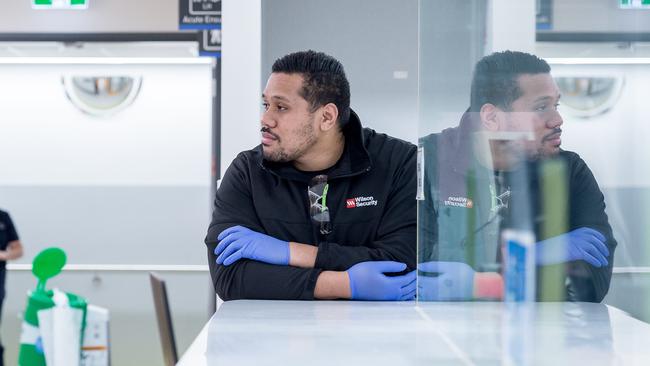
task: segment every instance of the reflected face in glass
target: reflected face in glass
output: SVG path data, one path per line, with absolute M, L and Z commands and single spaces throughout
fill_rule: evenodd
M 552 155 L 559 152 L 561 143 L 561 127 L 563 121 L 557 109 L 560 98 L 559 88 L 550 74 L 525 74 L 518 77 L 518 85 L 522 95 L 511 104 L 510 111 L 506 112 L 502 129 L 506 131 L 515 131 L 532 132 L 535 139 L 523 142 L 528 155 L 533 158 Z
M 310 103 L 302 97 L 299 93 L 303 85 L 303 77 L 299 74 L 272 73 L 268 80 L 262 96 L 264 109 L 261 118 L 261 141 L 265 160 L 277 162 L 289 162 L 301 158 L 315 143 L 317 138 L 315 124 L 315 112 L 311 112 Z

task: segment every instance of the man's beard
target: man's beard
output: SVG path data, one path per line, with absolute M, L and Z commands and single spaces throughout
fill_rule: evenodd
M 554 149 L 551 151 L 546 151 L 544 144 L 549 140 L 550 140 L 562 132 L 561 128 L 557 127 L 551 132 L 543 137 L 541 142 L 541 146 L 539 146 L 537 150 L 529 160 L 536 160 L 542 158 L 546 158 L 555 156 L 559 152 Z
M 279 145 L 280 139 L 278 139 L 278 148 L 273 151 L 263 150 L 264 159 L 273 162 L 284 163 L 293 161 L 301 157 L 309 148 L 315 144 L 316 140 L 313 125 L 314 118 L 313 117 L 308 121 L 298 130 L 295 138 L 303 141 L 295 148 L 291 151 L 288 151 Z M 284 141 L 286 141 L 285 137 Z

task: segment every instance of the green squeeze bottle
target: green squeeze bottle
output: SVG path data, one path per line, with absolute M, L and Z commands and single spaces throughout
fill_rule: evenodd
M 46 363 L 42 345 L 37 312 L 41 310 L 50 308 L 55 306 L 55 302 L 52 298 L 53 294 L 53 290 L 46 290 L 45 285 L 47 280 L 54 277 L 60 273 L 66 262 L 66 254 L 62 249 L 56 248 L 47 248 L 38 254 L 33 261 L 32 272 L 38 279 L 38 283 L 36 289 L 28 292 L 28 298 L 23 320 L 18 363 L 21 366 L 45 366 Z M 71 307 L 82 309 L 85 320 L 86 305 L 86 300 L 78 296 L 72 294 L 66 293 Z

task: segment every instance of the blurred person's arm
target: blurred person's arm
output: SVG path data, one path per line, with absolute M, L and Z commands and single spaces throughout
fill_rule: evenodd
M 23 254 L 23 247 L 20 240 L 14 240 L 9 242 L 6 250 L 0 251 L 0 260 L 5 261 L 19 259 Z
M 23 248 L 18 235 L 17 231 L 13 222 L 11 218 L 7 212 L 3 212 L 3 220 L 6 224 L 7 238 L 8 241 L 6 249 L 0 251 L 0 261 L 14 260 L 22 257 L 23 253 Z

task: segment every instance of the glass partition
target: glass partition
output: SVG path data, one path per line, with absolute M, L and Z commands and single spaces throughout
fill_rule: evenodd
M 594 1 L 588 2 L 532 1 L 536 10 L 528 13 L 515 6 L 506 7 L 500 1 L 470 1 L 452 5 L 420 0 L 419 24 L 418 301 L 570 301 L 601 302 L 618 307 L 640 320 L 649 321 L 650 277 L 647 218 L 650 195 L 650 154 L 643 141 L 650 131 L 643 118 L 648 114 L 645 87 L 650 79 L 649 50 L 650 14 L 640 2 Z M 495 31 L 504 19 L 512 19 L 506 31 Z M 531 38 L 528 34 L 532 26 L 538 28 Z
M 469 1 L 447 6 L 434 1 L 420 0 L 419 25 L 418 176 L 418 307 L 433 320 L 445 301 L 459 307 L 472 300 L 474 311 L 496 305 L 500 309 L 491 320 L 499 330 L 499 338 L 483 334 L 478 323 L 488 320 L 472 318 L 473 312 L 460 315 L 470 323 L 448 331 L 450 343 L 462 344 L 466 363 L 537 364 L 542 360 L 612 364 L 627 364 L 645 360 L 647 347 L 631 338 L 650 323 L 650 230 L 647 225 L 650 196 L 650 152 L 645 141 L 650 134 L 650 125 L 645 121 L 650 105 L 646 100 L 650 73 L 650 14 L 644 1 L 605 0 L 583 1 Z M 624 312 L 634 318 L 622 321 Z M 554 337 L 547 331 L 556 326 Z

